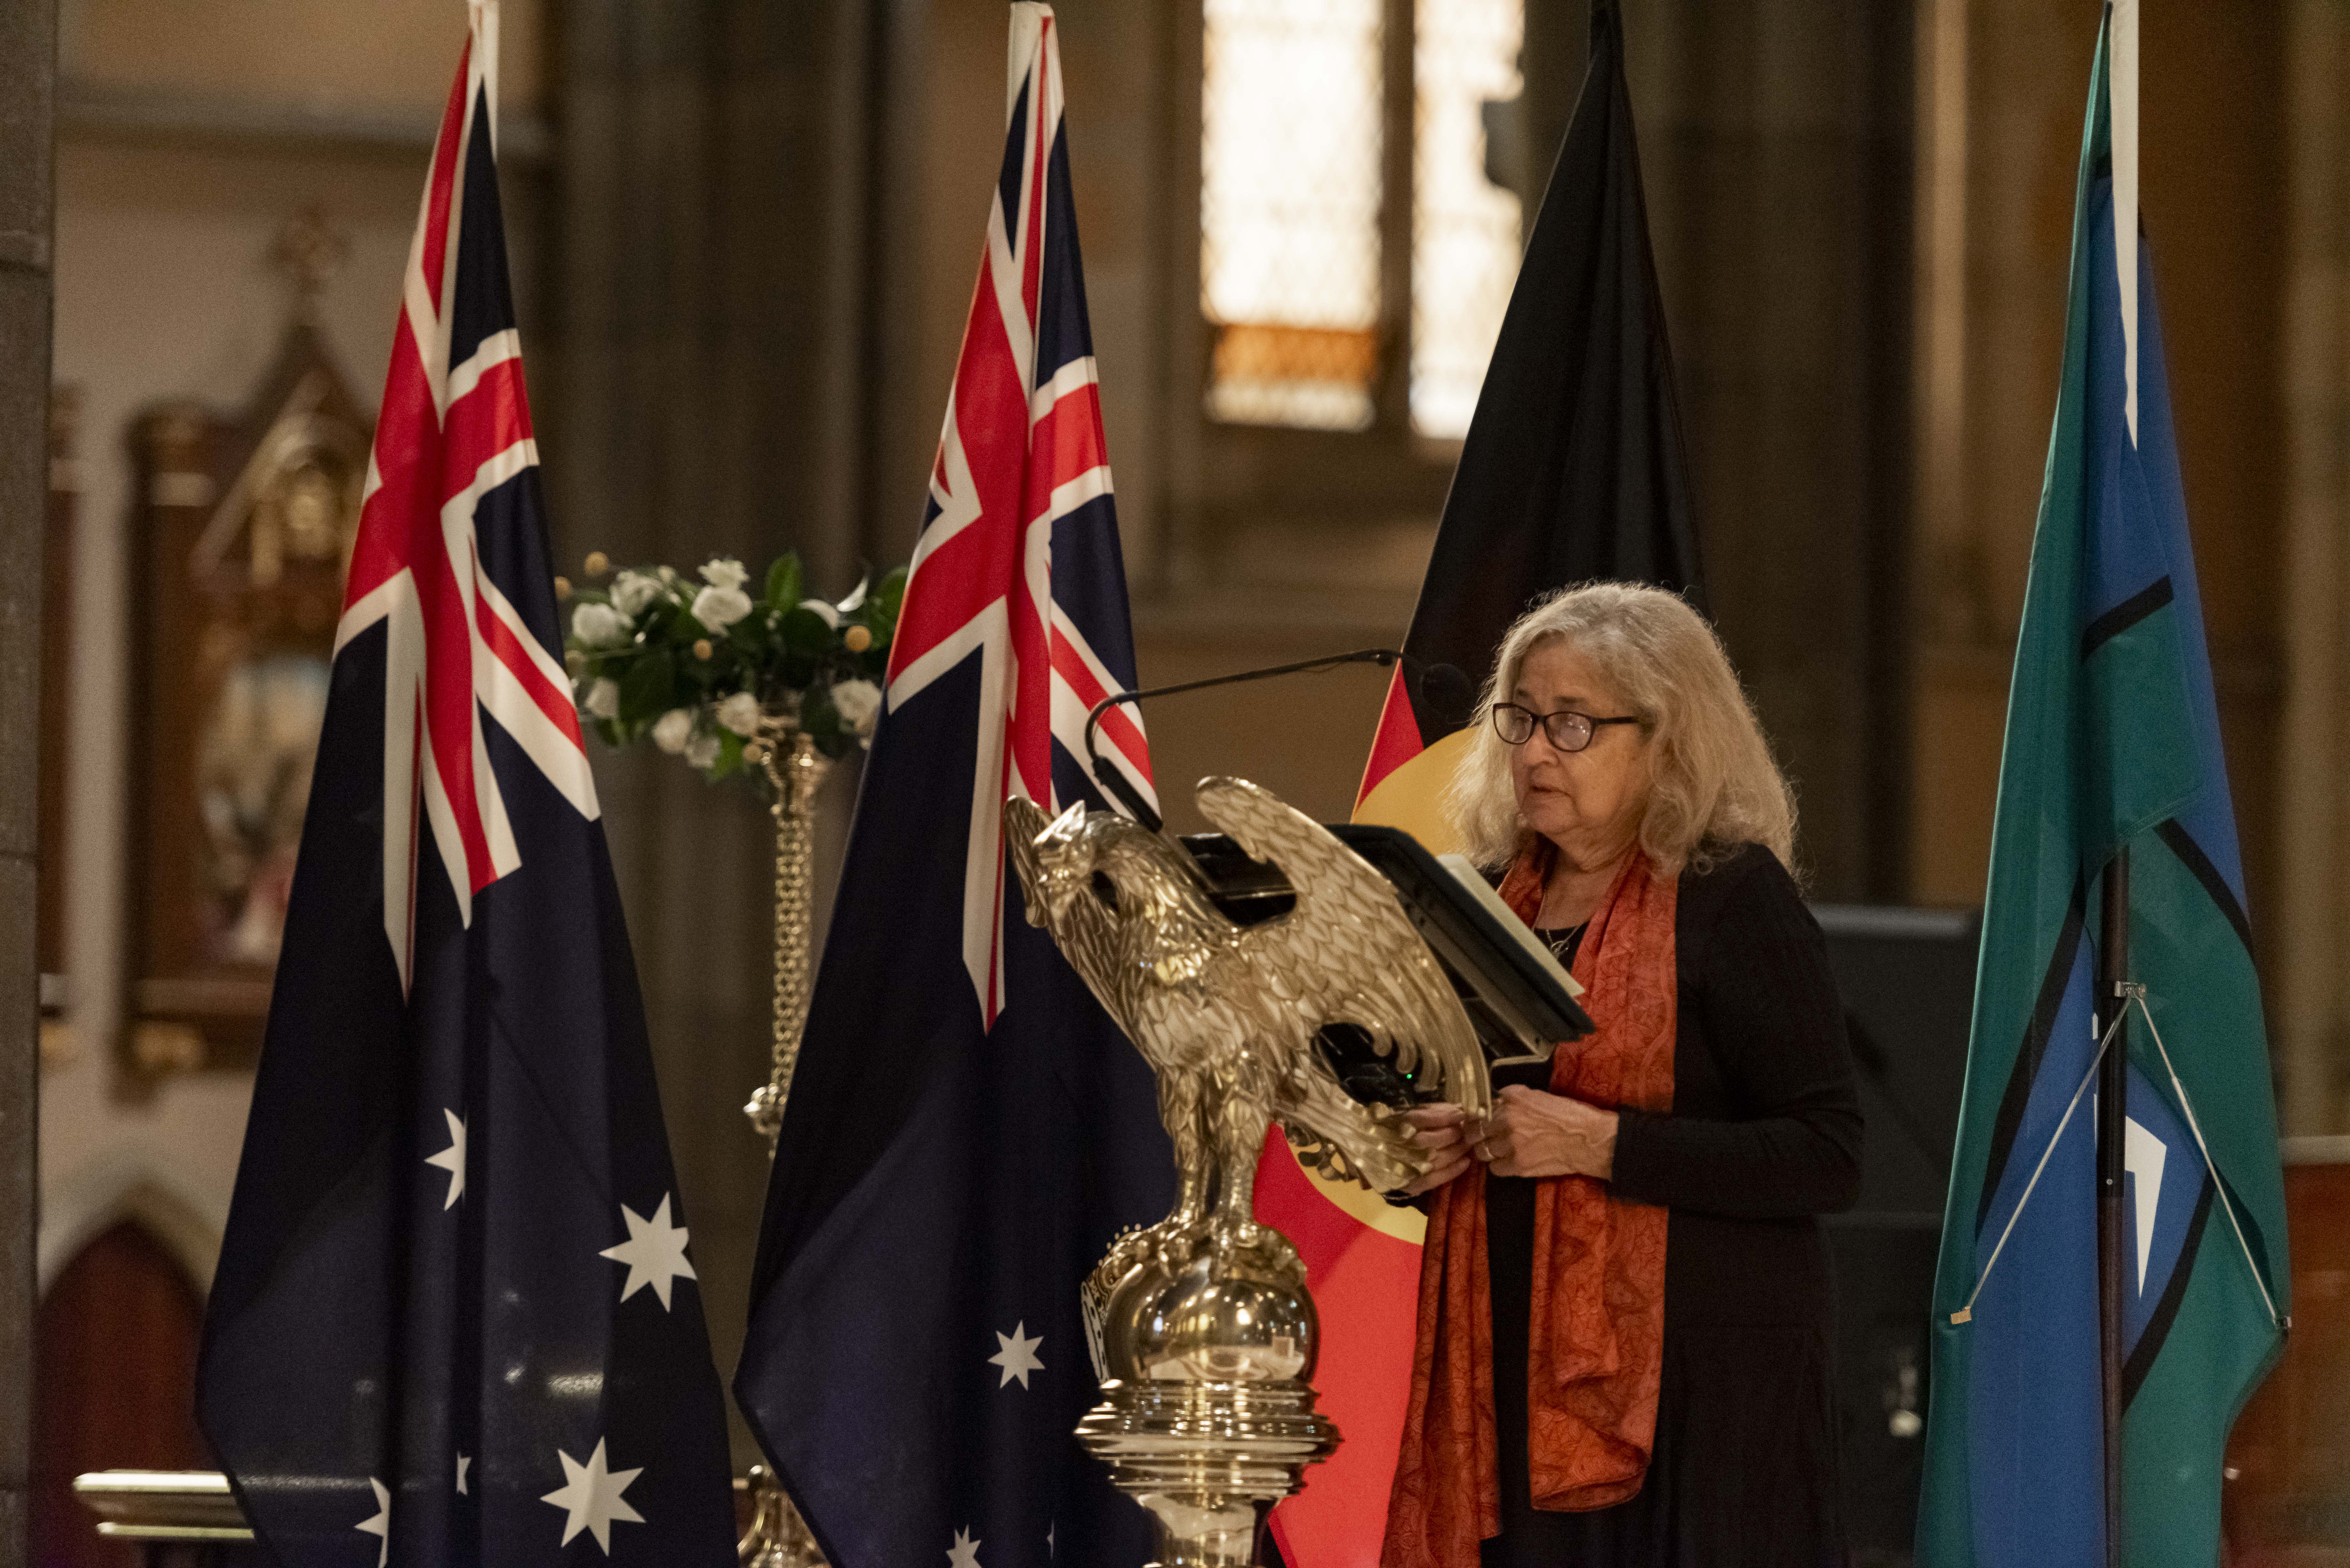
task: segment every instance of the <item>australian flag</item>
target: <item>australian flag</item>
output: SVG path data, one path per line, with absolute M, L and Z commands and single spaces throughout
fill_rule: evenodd
M 1002 802 L 1011 793 L 1048 806 L 1101 805 L 1078 765 L 1086 712 L 1100 697 L 1134 686 L 1131 637 L 1071 198 L 1055 16 L 1045 5 L 1012 5 L 1008 124 L 986 240 L 847 860 L 769 1190 L 748 1341 L 734 1386 L 740 1403 L 831 1561 L 842 1568 L 1045 1568 L 1050 1563 L 1139 1563 L 1149 1552 L 1146 1516 L 1076 1444 L 1071 1428 L 1099 1396 L 1082 1327 L 1078 1286 L 1122 1226 L 1160 1218 L 1173 1203 L 1173 1172 L 1149 1072 L 1042 931 L 1027 925 L 1003 857 Z M 1108 758 L 1144 799 L 1152 798 L 1146 738 L 1129 711 L 1114 711 L 1101 728 Z
M 494 152 L 496 11 L 478 2 L 434 152 L 411 254 L 255 1093 L 199 1369 L 199 1418 L 261 1538 L 278 1562 L 302 1568 L 386 1568 L 386 1564 L 733 1563 L 732 1496 L 722 1405 L 663 1130 L 629 943 L 560 649 L 546 524 L 510 296 Z

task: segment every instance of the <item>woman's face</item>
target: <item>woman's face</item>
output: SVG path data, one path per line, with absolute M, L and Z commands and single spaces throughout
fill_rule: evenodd
M 1553 747 L 1544 726 L 1538 723 L 1526 742 L 1511 749 L 1512 778 L 1520 815 L 1530 828 L 1554 843 L 1571 866 L 1590 870 L 1612 862 L 1637 836 L 1651 783 L 1648 735 L 1636 724 L 1601 724 L 1584 751 L 1569 753 Z M 1571 710 L 1597 719 L 1627 715 L 1631 709 L 1593 663 L 1565 640 L 1553 639 L 1539 645 L 1524 659 L 1507 700 L 1538 715 Z

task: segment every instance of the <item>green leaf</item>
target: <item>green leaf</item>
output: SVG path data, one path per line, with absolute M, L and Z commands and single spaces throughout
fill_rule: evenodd
M 721 727 L 718 732 L 720 745 L 719 755 L 708 771 L 708 777 L 712 782 L 723 780 L 742 771 L 744 765 L 743 753 L 744 738 Z
M 620 680 L 619 720 L 624 725 L 646 722 L 677 705 L 675 664 L 668 650 L 656 649 L 640 657 Z
M 814 610 L 795 605 L 784 613 L 781 623 L 782 639 L 786 651 L 798 659 L 818 659 L 830 650 L 838 634 Z
M 864 619 L 876 634 L 877 641 L 887 641 L 893 633 L 900 610 L 908 579 L 908 568 L 902 566 L 890 570 L 869 593 L 864 610 Z
M 801 563 L 795 552 L 786 552 L 771 565 L 765 580 L 764 601 L 769 607 L 778 610 L 787 609 L 796 605 L 803 597 L 803 574 Z

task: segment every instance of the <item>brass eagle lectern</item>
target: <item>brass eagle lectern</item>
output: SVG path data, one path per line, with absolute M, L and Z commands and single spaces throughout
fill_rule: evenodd
M 1254 924 L 1237 924 L 1218 909 L 1192 857 L 1176 843 L 1116 814 L 1076 807 L 1055 818 L 1017 797 L 1007 802 L 1007 840 L 1032 923 L 1045 928 L 1157 1074 L 1159 1111 L 1174 1145 L 1180 1199 L 1166 1220 L 1121 1236 L 1086 1284 L 1087 1318 L 1107 1397 L 1077 1428 L 1081 1442 L 1110 1466 L 1114 1483 L 1154 1514 L 1162 1568 L 1232 1568 L 1254 1563 L 1264 1517 L 1339 1440 L 1310 1386 L 1319 1331 L 1301 1259 L 1286 1239 L 1252 1218 L 1254 1170 L 1272 1123 L 1324 1146 L 1323 1167 L 1391 1190 L 1421 1174 L 1426 1162 L 1396 1110 L 1350 1098 L 1316 1042 L 1326 1025 L 1354 1025 L 1422 1091 L 1482 1115 L 1491 1101 L 1485 1059 L 1466 1011 L 1386 879 L 1318 824 L 1244 780 L 1209 778 L 1196 791 L 1200 811 L 1247 855 L 1286 876 L 1295 907 Z

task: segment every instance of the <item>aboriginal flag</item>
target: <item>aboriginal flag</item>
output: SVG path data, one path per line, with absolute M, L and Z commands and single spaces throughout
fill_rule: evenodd
M 1594 0 L 1587 75 L 1529 242 L 1446 504 L 1433 552 L 1362 782 L 1355 819 L 1405 827 L 1434 851 L 1456 847 L 1440 800 L 1467 737 L 1471 694 L 1509 625 L 1545 591 L 1598 577 L 1653 582 L 1699 598 L 1699 550 L 1667 333 L 1655 275 L 1616 0 Z M 1347 1441 L 1273 1518 L 1278 1542 L 1295 1568 L 1374 1568 L 1408 1395 L 1423 1218 L 1364 1191 L 1311 1179 L 1276 1135 L 1258 1177 L 1258 1215 L 1289 1234 L 1305 1258 L 1325 1334 L 1317 1385 Z

